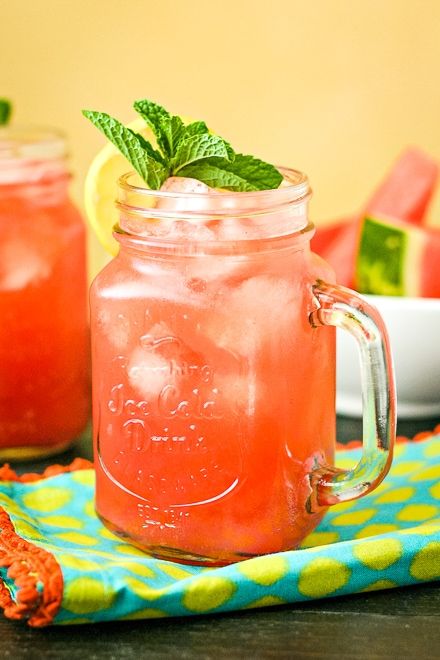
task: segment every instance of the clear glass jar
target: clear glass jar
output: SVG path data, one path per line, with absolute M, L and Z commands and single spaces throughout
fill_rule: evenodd
M 85 427 L 89 413 L 89 374 L 85 228 L 79 213 L 69 199 L 67 190 L 70 177 L 66 168 L 66 149 L 64 137 L 53 129 L 1 128 L 0 133 L 0 460 L 22 460 L 54 454 L 66 449 Z
M 332 269 L 309 250 L 313 228 L 306 217 L 310 191 L 306 176 L 284 169 L 285 183 L 280 189 L 253 193 L 187 194 L 151 191 L 133 184 L 133 174 L 120 178 L 119 194 L 120 223 L 116 233 L 121 252 L 94 280 L 91 297 L 94 431 L 96 474 L 96 509 L 106 526 L 156 557 L 191 563 L 221 565 L 255 556 L 294 548 L 317 525 L 329 504 L 363 495 L 378 484 L 389 467 L 394 424 L 393 384 L 385 331 L 377 314 L 357 294 L 336 287 Z M 339 323 L 356 335 L 361 327 L 365 335 L 357 337 L 363 352 L 367 408 L 366 457 L 354 472 L 346 473 L 334 467 L 335 429 L 335 329 Z M 379 343 L 365 334 L 374 330 Z

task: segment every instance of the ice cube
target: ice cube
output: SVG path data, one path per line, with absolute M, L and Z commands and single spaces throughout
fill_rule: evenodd
M 217 193 L 201 182 L 194 179 L 181 177 L 169 177 L 162 186 L 161 191 L 173 194 L 158 197 L 154 208 L 162 213 L 164 217 L 155 217 L 154 212 L 151 213 L 151 217 L 144 217 L 140 218 L 129 216 L 121 218 L 123 228 L 128 232 L 139 236 L 170 239 L 180 241 L 192 241 L 203 242 L 215 240 L 215 233 L 207 227 L 206 218 L 199 218 L 191 213 L 197 214 L 203 211 L 209 212 L 210 202 L 207 193 Z M 184 217 L 179 217 L 180 213 Z
M 159 354 L 143 347 L 139 345 L 133 352 L 130 358 L 127 369 L 128 378 L 131 385 L 138 393 L 141 396 L 147 400 L 158 396 L 166 384 L 170 383 L 170 368 L 169 361 Z
M 210 229 L 206 225 L 203 221 L 174 219 L 164 216 L 163 218 L 126 218 L 123 222 L 123 227 L 128 233 L 143 237 L 163 238 L 180 241 L 210 241 L 215 240 L 215 233 Z
M 128 378 L 131 385 L 142 396 L 146 398 L 157 397 L 166 385 L 170 385 L 180 392 L 182 387 L 190 386 L 196 369 L 191 368 L 191 365 L 198 365 L 201 357 L 192 350 L 178 337 L 174 334 L 166 323 L 160 322 L 152 325 L 148 331 L 139 338 L 139 345 L 131 355 L 127 369 Z
M 205 194 L 218 192 L 196 179 L 188 177 L 169 177 L 162 185 L 160 189 L 162 192 L 179 193 L 198 193 Z
M 135 313 L 141 314 L 137 322 L 143 323 L 143 315 L 140 307 L 150 306 L 155 308 L 166 301 L 184 305 L 207 305 L 206 295 L 203 288 L 188 286 L 187 276 L 183 260 L 167 259 L 139 259 L 136 263 L 136 273 L 113 270 L 111 278 L 105 285 L 99 288 L 99 294 L 102 299 L 102 303 L 107 309 L 114 304 L 116 310 L 125 314 L 132 324 Z
M 246 237 L 246 235 L 243 230 L 243 224 L 238 218 L 232 217 L 224 217 L 219 221 L 216 233 L 219 240 L 226 241 L 234 241 L 242 239 Z
M 251 278 L 234 287 L 225 288 L 218 297 L 216 305 L 216 313 L 212 314 L 205 327 L 205 331 L 217 346 L 235 352 L 240 355 L 250 357 L 262 348 L 264 344 L 270 341 L 279 342 L 293 333 L 298 313 L 298 304 L 294 297 L 296 293 L 293 284 L 282 278 L 264 275 Z
M 24 289 L 28 286 L 37 284 L 48 277 L 51 272 L 51 264 L 40 252 L 37 247 L 18 239 L 4 243 L 0 249 L 0 288 L 11 291 Z
M 173 213 L 185 213 L 185 218 L 174 219 L 166 217 L 153 224 L 150 229 L 152 235 L 165 237 L 178 240 L 195 241 L 211 241 L 215 239 L 215 234 L 206 225 L 206 219 L 191 216 L 191 211 L 196 214 L 204 211 L 208 212 L 212 203 L 212 194 L 218 193 L 202 182 L 195 179 L 184 177 L 168 177 L 159 191 L 172 194 L 158 197 L 156 208 L 162 211 Z
M 249 275 L 255 266 L 246 255 L 227 255 L 205 255 L 201 257 L 195 257 L 187 263 L 186 270 L 187 282 L 189 283 L 194 280 L 199 281 L 203 281 L 213 289 L 217 290 L 219 286 L 227 284 L 232 279 L 242 279 Z
M 202 182 L 195 179 L 184 177 L 169 177 L 160 188 L 160 191 L 164 193 L 171 193 L 168 195 L 158 196 L 156 207 L 163 211 L 191 213 L 209 212 L 213 205 L 212 196 L 220 194 L 216 190 L 211 188 Z M 204 222 L 195 218 L 188 221 L 196 223 Z
M 139 340 L 140 344 L 145 348 L 152 349 L 156 344 L 165 342 L 167 343 L 178 342 L 177 338 L 174 337 L 172 332 L 168 325 L 165 322 L 161 321 L 152 325 L 145 334 L 142 335 Z
M 130 326 L 130 319 L 122 313 L 107 306 L 107 307 L 99 309 L 97 313 L 97 324 L 99 328 L 107 338 L 114 348 L 115 348 L 119 351 L 124 351 L 128 346 L 130 338 L 131 327 Z
M 210 242 L 215 240 L 215 233 L 207 227 L 204 222 L 199 222 L 183 220 L 170 221 L 166 229 L 161 235 L 173 240 L 202 242 Z
M 215 383 L 221 395 L 222 400 L 226 403 L 227 406 L 241 416 L 242 415 L 253 416 L 257 405 L 257 401 L 260 401 L 262 394 L 261 390 L 264 385 L 263 383 L 258 383 L 258 389 L 255 380 L 248 376 L 225 372 L 217 374 L 215 379 Z
M 208 216 L 212 211 L 213 215 L 209 218 L 200 219 L 188 217 L 188 222 L 205 226 L 212 232 L 211 237 L 223 240 L 235 240 L 243 236 L 240 221 L 232 216 L 232 212 L 240 207 L 239 196 L 234 196 L 228 191 L 214 189 L 195 179 L 182 177 L 169 177 L 161 187 L 162 192 L 176 193 L 176 197 L 163 197 L 158 201 L 157 208 L 178 212 L 195 213 L 205 212 Z M 219 211 L 223 211 L 220 217 L 216 219 L 214 214 Z M 185 197 L 186 192 L 192 195 Z M 177 197 L 179 193 L 184 195 L 181 197 Z

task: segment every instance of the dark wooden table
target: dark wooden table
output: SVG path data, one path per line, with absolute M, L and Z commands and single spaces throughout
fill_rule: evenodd
M 20 660 L 25 659 L 83 660 L 166 659 L 280 658 L 327 658 L 355 660 L 388 658 L 394 660 L 408 658 L 440 660 L 440 591 L 436 583 L 271 608 L 209 616 L 48 628 L 33 631 L 24 624 L 0 618 L 0 659 Z M 343 442 L 360 437 L 362 427 L 358 419 L 339 418 L 338 423 L 338 439 Z M 398 433 L 412 437 L 416 432 L 434 429 L 440 419 L 399 422 Z M 64 465 L 77 456 L 91 457 L 89 436 L 85 435 L 75 448 L 58 459 Z M 42 470 L 50 461 L 14 466 L 21 472 Z

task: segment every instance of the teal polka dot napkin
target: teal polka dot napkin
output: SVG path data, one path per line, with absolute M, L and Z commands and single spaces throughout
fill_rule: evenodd
M 79 460 L 70 471 L 49 470 L 43 478 L 32 476 L 33 481 L 22 482 L 7 468 L 0 469 L 0 557 L 0 603 L 7 617 L 27 620 L 30 625 L 67 624 L 201 614 L 253 608 L 395 587 L 435 580 L 440 577 L 440 435 L 433 435 L 418 442 L 397 444 L 394 463 L 389 475 L 376 491 L 364 498 L 332 507 L 316 530 L 307 537 L 299 549 L 257 558 L 221 568 L 204 568 L 180 565 L 152 558 L 108 532 L 96 517 L 93 504 L 94 471 Z M 359 449 L 348 449 L 337 452 L 337 465 L 349 468 L 359 459 Z

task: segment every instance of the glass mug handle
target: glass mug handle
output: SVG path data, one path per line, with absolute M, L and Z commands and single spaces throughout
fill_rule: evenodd
M 361 497 L 376 488 L 387 474 L 391 462 L 396 423 L 394 378 L 388 336 L 384 323 L 377 310 L 355 292 L 340 286 L 319 281 L 312 288 L 318 307 L 310 314 L 309 321 L 313 327 L 326 326 L 335 326 L 347 331 L 356 339 L 360 355 L 363 411 L 363 442 L 362 455 L 356 466 L 350 470 L 344 470 L 328 465 L 320 466 L 311 474 L 311 482 L 317 507 L 331 505 Z

